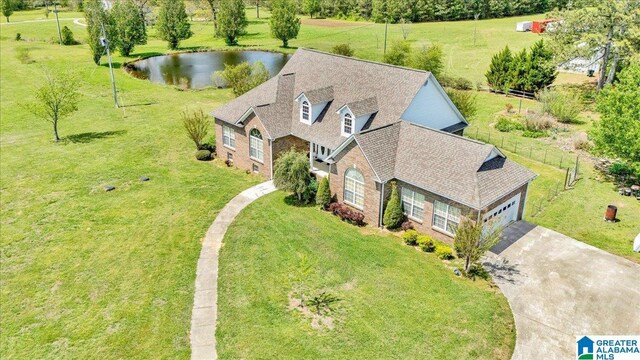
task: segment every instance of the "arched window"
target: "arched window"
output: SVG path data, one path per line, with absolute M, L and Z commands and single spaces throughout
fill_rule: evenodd
M 306 122 L 310 122 L 310 107 L 308 102 L 307 101 L 303 101 L 302 103 L 301 112 L 301 117 L 302 121 Z
M 343 133 L 349 135 L 353 134 L 353 119 L 351 115 L 352 114 L 346 113 L 343 118 Z
M 345 172 L 344 191 L 344 201 L 359 208 L 363 208 L 364 204 L 364 177 L 359 171 L 354 168 L 350 168 Z
M 250 157 L 254 159 L 263 162 L 263 139 L 261 134 L 259 130 L 254 128 L 250 132 Z

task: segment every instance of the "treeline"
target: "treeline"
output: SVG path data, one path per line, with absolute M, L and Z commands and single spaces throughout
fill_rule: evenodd
M 476 16 L 483 19 L 541 13 L 557 9 L 564 9 L 569 4 L 569 0 L 299 0 L 299 8 L 301 12 L 312 16 L 348 18 L 363 18 L 378 22 L 383 22 L 387 20 L 391 22 L 407 21 L 416 22 L 472 19 Z

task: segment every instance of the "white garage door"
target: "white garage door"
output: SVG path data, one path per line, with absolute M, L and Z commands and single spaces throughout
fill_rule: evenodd
M 518 194 L 486 213 L 482 221 L 486 224 L 492 224 L 492 228 L 501 227 L 505 227 L 511 222 L 516 220 L 518 212 L 521 195 L 519 192 Z

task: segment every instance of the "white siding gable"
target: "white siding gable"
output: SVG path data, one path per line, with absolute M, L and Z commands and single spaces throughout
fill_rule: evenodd
M 349 113 L 353 117 L 353 113 L 349 110 L 348 106 L 344 105 L 338 112 L 340 117 L 341 131 L 342 136 L 347 137 L 353 134 L 360 132 L 365 125 L 372 114 L 366 114 L 359 117 L 355 118 L 354 124 L 354 128 L 351 134 L 344 133 L 344 114 Z
M 420 89 L 415 97 L 404 112 L 401 118 L 407 121 L 427 127 L 440 130 L 455 124 L 466 121 L 448 98 L 445 92 L 432 75 L 431 75 L 424 86 Z
M 295 100 L 298 104 L 300 116 L 300 121 L 306 124 L 310 125 L 314 123 L 322 112 L 328 103 L 329 102 L 324 102 L 315 104 L 311 104 L 307 97 L 303 93 L 297 98 Z M 305 101 L 309 103 L 310 107 L 310 122 L 303 120 L 302 115 L 302 105 Z

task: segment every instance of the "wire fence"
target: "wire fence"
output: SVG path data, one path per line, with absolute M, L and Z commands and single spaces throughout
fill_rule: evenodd
M 578 167 L 579 156 L 548 145 L 540 142 L 521 140 L 506 136 L 500 132 L 495 132 L 488 130 L 480 130 L 480 128 L 471 126 L 464 131 L 466 136 L 477 140 L 492 144 L 502 149 L 530 159 L 536 161 L 563 169 Z
M 561 181 L 557 181 L 554 185 L 550 186 L 539 196 L 533 199 L 529 199 L 530 203 L 529 204 L 530 208 L 529 209 L 531 217 L 535 217 L 539 215 L 544 209 L 548 205 L 555 199 L 557 198 L 560 193 L 566 189 L 566 187 L 563 187 Z

